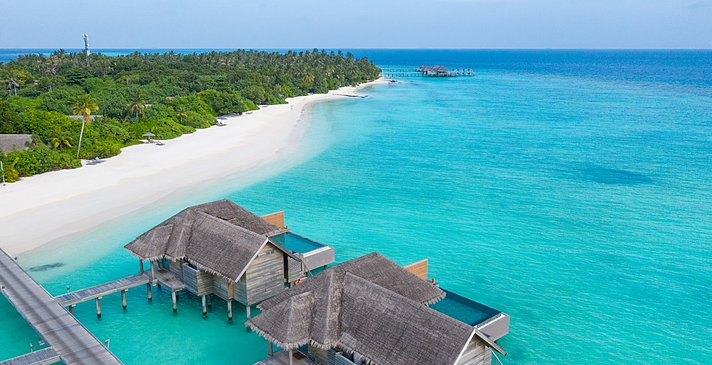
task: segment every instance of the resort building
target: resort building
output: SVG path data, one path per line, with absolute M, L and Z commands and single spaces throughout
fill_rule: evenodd
M 450 294 L 376 252 L 330 268 L 258 305 L 262 313 L 247 321 L 246 325 L 269 341 L 269 358 L 258 365 L 310 365 L 314 364 L 335 365 L 410 365 L 417 364 L 440 365 L 489 365 L 492 361 L 492 350 L 505 355 L 505 351 L 494 341 L 508 332 L 509 316 L 458 296 L 450 304 L 444 301 Z M 273 344 L 283 349 L 274 353 Z M 484 332 L 487 325 L 494 335 Z M 454 317 L 450 314 L 461 313 Z
M 151 281 L 172 289 L 173 309 L 176 310 L 176 292 L 184 289 L 202 298 L 204 316 L 212 294 L 228 302 L 228 319 L 232 319 L 232 300 L 236 300 L 246 307 L 248 319 L 250 315 L 250 307 L 283 292 L 286 287 L 310 274 L 311 270 L 328 265 L 334 260 L 334 248 L 310 240 L 290 232 L 284 224 L 284 216 L 282 212 L 260 217 L 228 200 L 222 200 L 187 208 L 145 233 L 124 247 L 138 257 L 144 271 L 143 260 L 149 260 Z
M 0 134 L 0 152 L 10 152 L 16 150 L 26 150 L 32 142 L 32 135 L 28 134 Z

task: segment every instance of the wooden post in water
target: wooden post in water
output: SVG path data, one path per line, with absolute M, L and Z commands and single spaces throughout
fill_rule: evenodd
M 227 303 L 228 317 L 228 321 L 232 321 L 233 317 L 232 308 L 232 302 L 234 290 L 234 286 L 232 281 L 228 280 L 227 281 L 227 298 L 228 296 Z
M 250 319 L 251 317 L 251 307 L 252 306 L 248 305 L 246 307 L 246 315 L 247 319 Z
M 212 297 L 209 293 L 207 296 L 207 306 L 210 308 L 212 308 L 212 299 L 211 299 Z
M 268 355 L 271 356 L 272 356 L 274 352 L 273 349 L 273 344 L 270 340 L 268 343 Z
M 173 308 L 173 312 L 176 312 L 177 310 L 177 299 L 176 292 L 172 290 L 171 292 Z
M 207 314 L 206 295 L 203 295 L 202 298 L 202 312 L 204 318 L 205 316 L 206 318 Z
M 95 300 L 96 308 L 96 313 L 98 318 L 101 318 L 101 310 L 100 301 L 101 297 L 97 297 Z
M 140 273 L 144 273 L 143 260 L 144 259 L 139 259 L 140 265 Z
M 152 293 L 151 284 L 150 282 L 146 284 L 147 288 L 147 297 L 148 301 L 152 301 Z
M 127 307 L 126 290 L 122 290 L 121 292 L 122 302 L 122 308 L 125 310 Z

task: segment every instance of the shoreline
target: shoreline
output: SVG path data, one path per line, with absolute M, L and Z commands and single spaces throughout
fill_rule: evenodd
M 249 172 L 284 158 L 282 152 L 299 143 L 304 136 L 297 136 L 304 111 L 308 105 L 323 101 L 343 99 L 367 87 L 385 83 L 384 78 L 379 79 L 353 87 L 343 87 L 325 94 L 315 94 L 287 99 L 287 104 L 263 106 L 257 111 L 223 119 L 224 126 L 214 126 L 169 140 L 163 140 L 164 145 L 144 144 L 124 147 L 120 154 L 95 165 L 86 165 L 76 169 L 53 171 L 24 178 L 17 182 L 0 187 L 0 247 L 11 255 L 22 254 L 63 238 L 94 228 L 104 223 L 150 206 L 175 196 L 179 192 L 187 192 L 203 184 L 210 185 L 220 178 L 249 176 Z

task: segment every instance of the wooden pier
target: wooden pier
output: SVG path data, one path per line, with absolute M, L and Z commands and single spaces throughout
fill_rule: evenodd
M 126 292 L 128 289 L 143 285 L 148 285 L 148 291 L 150 292 L 151 279 L 147 272 L 127 277 L 101 284 L 88 288 L 72 292 L 55 297 L 55 299 L 62 307 L 69 307 L 70 313 L 73 313 L 75 304 L 91 300 L 96 300 L 97 316 L 101 317 L 101 310 L 100 301 L 103 296 L 118 292 L 121 292 L 123 309 L 126 309 L 127 305 L 126 296 Z
M 0 291 L 16 309 L 59 356 L 62 362 L 67 365 L 82 364 L 122 364 L 108 348 L 94 336 L 51 295 L 28 275 L 13 259 L 0 249 Z M 14 364 L 32 364 L 32 353 L 16 359 L 25 359 L 29 362 L 21 362 L 14 360 Z M 49 355 L 50 350 L 44 350 L 43 354 Z
M 23 355 L 3 361 L 0 361 L 0 365 L 45 365 L 54 364 L 61 361 L 60 356 L 52 347 L 48 347 Z
M 447 77 L 470 76 L 474 76 L 475 74 L 474 70 L 468 69 L 449 70 L 446 66 L 435 66 L 421 65 L 420 67 L 414 70 L 403 70 L 405 69 L 384 71 L 382 76 L 392 79 L 396 78 L 419 77 Z

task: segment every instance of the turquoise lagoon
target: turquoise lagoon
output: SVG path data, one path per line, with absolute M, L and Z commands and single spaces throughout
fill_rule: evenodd
M 124 244 L 188 204 L 227 197 L 261 214 L 286 209 L 288 225 L 298 234 L 335 246 L 339 262 L 378 250 L 402 265 L 429 257 L 431 274 L 447 289 L 512 315 L 511 333 L 499 342 L 508 352 L 504 364 L 712 363 L 712 159 L 712 52 L 680 51 L 383 51 L 353 51 L 371 57 L 389 73 L 408 71 L 423 63 L 475 68 L 477 76 L 447 79 L 399 78 L 399 82 L 366 89 L 367 99 L 346 99 L 312 106 L 299 150 L 276 164 L 255 172 L 249 180 L 235 178 L 218 181 L 145 211 L 127 216 L 20 257 L 20 263 L 54 294 L 137 272 L 139 262 L 121 249 Z M 77 306 L 76 315 L 99 339 L 111 339 L 111 349 L 127 364 L 170 363 L 251 364 L 267 355 L 267 342 L 243 329 L 244 314 L 238 306 L 233 324 L 227 324 L 225 304 L 216 299 L 206 320 L 201 318 L 199 298 L 180 294 L 177 314 L 172 313 L 169 293 L 155 289 L 153 303 L 147 303 L 143 288 L 128 292 L 128 310 L 122 311 L 118 294 L 104 298 L 102 319 L 96 319 L 92 302 Z M 0 358 L 21 354 L 39 339 L 5 300 L 0 299 Z

